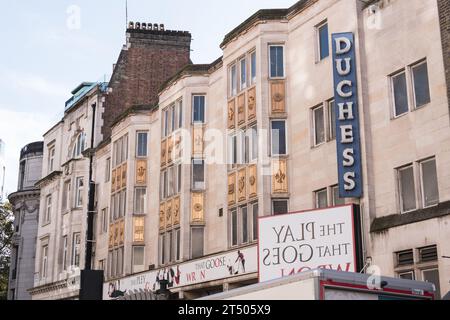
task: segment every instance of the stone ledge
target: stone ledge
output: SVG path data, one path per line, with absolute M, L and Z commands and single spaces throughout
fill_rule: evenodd
M 377 218 L 372 222 L 370 230 L 371 233 L 379 233 L 387 230 L 393 228 L 407 225 L 428 220 L 441 217 L 450 216 L 450 201 L 449 201 L 438 204 L 440 205 L 433 207 L 424 209 L 420 209 L 415 211 L 403 214 L 394 214 L 387 216 Z

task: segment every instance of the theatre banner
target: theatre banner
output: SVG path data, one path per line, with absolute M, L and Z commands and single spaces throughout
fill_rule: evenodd
M 339 194 L 341 198 L 361 198 L 363 194 L 361 160 L 361 152 L 360 131 L 358 105 L 358 92 L 356 68 L 354 35 L 351 33 L 337 33 L 332 35 L 333 65 L 335 101 L 336 133 L 338 164 Z

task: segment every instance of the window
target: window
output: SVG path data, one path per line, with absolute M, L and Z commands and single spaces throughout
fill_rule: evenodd
M 252 216 L 252 231 L 253 241 L 257 241 L 258 239 L 258 224 L 259 212 L 259 208 L 258 203 L 253 203 L 255 204 L 251 204 Z
M 409 166 L 398 170 L 399 184 L 399 188 L 401 211 L 403 213 L 408 212 L 417 209 L 416 200 L 416 195 L 414 179 L 414 173 L 413 166 Z
M 328 101 L 329 127 L 329 139 L 330 141 L 336 139 L 336 117 L 335 102 L 334 100 L 330 100 Z
M 92 228 L 93 226 L 93 233 L 92 240 L 95 241 L 96 241 L 97 237 L 98 227 L 98 213 L 94 213 L 93 218 L 93 223 Z
M 408 112 L 409 110 L 407 90 L 406 75 L 405 71 L 403 71 L 391 77 L 393 94 L 394 110 L 394 117 L 398 117 Z
M 83 132 L 77 136 L 75 144 L 73 150 L 72 154 L 73 158 L 75 158 L 79 157 L 84 150 L 85 148 L 85 133 Z
M 63 246 L 62 263 L 62 270 L 65 271 L 67 270 L 67 266 L 68 252 L 68 236 L 63 236 L 63 242 L 62 240 Z
M 22 190 L 24 186 L 25 174 L 25 161 L 21 161 L 23 162 L 20 162 L 19 175 L 19 179 L 18 190 Z M 0 170 L 3 170 L 1 167 Z
M 241 207 L 240 211 L 241 225 L 241 243 L 244 244 L 249 242 L 248 227 L 248 210 L 246 206 L 242 207 Z
M 200 227 L 194 227 L 196 228 L 191 228 L 191 259 L 195 259 L 203 256 L 204 254 L 204 228 Z
M 123 272 L 123 267 L 124 257 L 123 255 L 124 251 L 124 247 L 117 249 L 117 263 L 116 276 L 118 277 L 122 276 Z
M 113 153 L 114 167 L 118 166 L 124 162 L 128 159 L 128 135 L 125 135 L 114 142 L 113 147 Z
M 398 277 L 401 279 L 411 280 L 415 280 L 415 278 L 414 271 L 406 271 L 408 272 L 404 272 L 398 273 Z
M 126 190 L 122 190 L 120 194 L 120 217 L 124 217 L 126 214 Z
M 106 160 L 105 171 L 105 183 L 109 182 L 111 177 L 111 158 L 107 158 Z
M 231 66 L 229 70 L 230 92 L 230 96 L 232 97 L 237 95 L 237 68 L 236 64 L 232 66 Z
M 41 249 L 41 279 L 44 280 L 47 278 L 48 260 L 48 245 L 44 245 Z
M 52 209 L 52 195 L 47 195 L 46 200 L 46 206 L 45 213 L 44 217 L 43 224 L 49 224 L 51 219 Z
M 344 198 L 340 198 L 339 193 L 339 186 L 333 186 L 332 188 L 331 186 L 332 194 L 332 206 L 338 206 L 343 205 L 345 204 L 345 200 Z
M 193 190 L 201 190 L 205 188 L 205 175 L 204 171 L 205 169 L 204 164 L 204 160 L 194 159 L 192 162 L 192 186 Z
M 273 215 L 285 214 L 289 212 L 288 205 L 288 200 L 282 199 L 278 200 L 273 200 L 272 203 L 272 211 Z
M 166 199 L 168 196 L 168 174 L 167 170 L 163 170 L 165 171 L 161 172 L 161 185 L 160 189 L 161 195 L 161 199 Z
M 430 96 L 429 84 L 427 62 L 425 61 L 411 67 L 413 80 L 414 98 L 416 108 L 419 108 L 427 104 L 431 101 Z
M 414 264 L 414 256 L 412 248 L 411 250 L 407 250 L 398 252 L 396 253 L 397 259 L 397 266 L 401 266 L 410 265 Z
M 230 227 L 231 241 L 231 246 L 237 246 L 238 244 L 238 229 L 237 210 L 235 209 L 231 211 L 231 223 Z
M 172 233 L 171 232 L 167 232 L 169 233 L 164 234 L 164 257 L 163 264 L 167 264 L 171 262 L 171 250 L 172 252 L 171 243 L 171 237 Z
M 169 174 L 168 179 L 168 186 L 169 190 L 168 191 L 168 195 L 169 197 L 173 196 L 176 192 L 176 183 L 177 183 L 176 179 L 176 175 L 177 171 L 175 166 L 173 166 L 168 169 Z
M 272 146 L 271 148 L 272 152 L 272 156 L 282 155 L 286 155 L 287 153 L 286 128 L 286 124 L 285 120 L 274 120 L 272 121 L 271 122 L 271 142 Z
M 76 186 L 75 203 L 75 207 L 79 208 L 82 207 L 83 203 L 83 196 L 84 182 L 84 178 L 82 177 L 77 177 L 76 180 Z
M 437 178 L 436 159 L 430 159 L 420 163 L 421 171 L 421 177 L 423 200 L 423 204 L 425 208 L 439 204 L 439 195 Z
M 242 90 L 246 89 L 247 85 L 247 66 L 246 59 L 244 58 L 240 60 L 240 90 Z
M 254 53 L 251 53 L 251 67 L 250 65 L 251 73 L 251 80 L 250 78 L 251 85 L 254 85 L 256 82 L 256 52 L 252 52 Z
M 181 192 L 182 182 L 182 166 L 180 163 L 177 167 L 177 193 L 179 193 Z
M 136 157 L 147 157 L 148 153 L 148 149 L 147 151 L 148 145 L 148 133 L 146 132 L 138 132 L 137 135 L 137 144 Z
M 143 272 L 145 270 L 145 266 L 144 257 L 145 247 L 143 246 L 136 246 L 134 247 L 133 248 L 133 257 L 132 272 L 135 273 Z
M 168 109 L 162 111 L 161 118 L 162 116 L 162 137 L 167 137 L 168 133 Z
M 256 125 L 251 128 L 250 129 L 250 137 L 251 141 L 250 154 L 250 161 L 254 161 L 254 160 L 258 159 L 258 142 L 259 144 L 258 138 L 258 134 L 257 127 Z
M 315 192 L 315 207 L 319 209 L 328 207 L 328 195 L 326 187 L 325 189 L 320 190 Z
M 99 260 L 98 262 L 98 266 L 97 270 L 102 270 L 106 271 L 105 266 L 106 268 L 106 261 L 104 258 L 103 260 Z
M 165 235 L 163 234 L 159 236 L 159 257 L 160 259 L 159 264 L 162 265 L 165 263 L 165 254 L 164 256 L 165 250 L 165 244 L 164 246 L 165 240 Z
M 53 172 L 54 168 L 55 152 L 55 147 L 53 146 L 51 147 L 49 147 L 49 151 L 48 168 L 48 173 L 49 173 Z
M 329 49 L 328 30 L 328 26 L 327 22 L 325 22 L 316 27 L 317 28 L 318 42 L 318 51 L 319 55 L 318 56 L 320 61 L 324 59 L 329 56 Z
M 249 143 L 250 143 L 249 139 L 250 139 L 248 131 L 240 130 L 239 133 L 239 144 L 240 154 L 241 158 L 239 160 L 239 164 L 247 164 L 249 161 L 249 151 L 250 153 L 249 147 L 250 147 Z
M 325 124 L 324 109 L 323 105 L 318 106 L 312 110 L 313 115 L 314 141 L 314 146 L 317 146 L 325 142 Z
M 77 267 L 81 266 L 80 265 L 80 250 L 81 238 L 81 234 L 79 233 L 75 233 L 73 234 L 72 249 L 72 261 L 71 265 Z
M 236 167 L 238 162 L 238 146 L 237 135 L 235 134 L 229 137 L 230 144 L 229 142 L 229 165 L 230 163 L 232 167 Z
M 270 47 L 269 45 L 270 57 L 270 78 L 283 78 L 284 76 L 284 47 L 280 45 L 271 45 Z
M 423 281 L 427 282 L 432 283 L 434 284 L 436 288 L 436 292 L 435 297 L 437 299 L 441 299 L 440 284 L 439 270 L 436 268 L 433 269 L 424 270 L 423 269 L 422 274 Z
M 205 96 L 201 95 L 195 95 L 193 98 L 193 122 L 196 123 L 205 123 Z
M 105 208 L 101 210 L 101 234 L 103 234 L 107 232 L 108 230 L 108 208 Z
M 438 257 L 437 246 L 435 245 L 431 246 L 422 248 L 419 249 L 419 260 L 421 263 L 425 262 L 438 261 Z
M 66 211 L 70 209 L 69 207 L 70 199 L 70 189 L 71 184 L 70 180 L 64 182 L 62 198 L 62 207 L 63 211 Z
M 174 250 L 175 252 L 174 257 L 175 255 L 175 260 L 178 261 L 181 259 L 181 233 L 180 229 L 178 229 L 174 232 L 175 240 L 175 245 Z
M 146 214 L 146 188 L 144 187 L 140 187 L 135 189 L 134 211 L 134 214 Z
M 177 128 L 178 129 L 183 127 L 183 104 L 182 100 L 179 100 L 176 105 L 177 106 L 176 109 L 177 109 L 176 112 L 178 121 Z

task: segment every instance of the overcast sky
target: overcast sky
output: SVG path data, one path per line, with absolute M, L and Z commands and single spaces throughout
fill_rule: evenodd
M 56 1 L 44 0 L 37 1 L 33 0 L 7 1 L 3 0 L 0 15 L 0 139 L 4 140 L 6 147 L 6 193 L 16 192 L 19 155 L 21 147 L 31 142 L 42 140 L 42 135 L 62 118 L 65 101 L 70 98 L 70 91 L 83 81 L 109 80 L 112 68 L 125 41 L 125 0 L 60 0 Z M 128 0 L 128 16 L 130 21 L 141 21 L 165 24 L 166 29 L 191 31 L 193 37 L 191 57 L 194 63 L 210 63 L 222 54 L 219 45 L 226 34 L 260 8 L 283 8 L 291 6 L 297 0 L 229 0 L 225 1 L 209 0 Z

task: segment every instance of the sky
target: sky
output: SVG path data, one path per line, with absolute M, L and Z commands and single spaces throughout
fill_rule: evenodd
M 43 140 L 43 134 L 62 118 L 65 101 L 70 98 L 70 92 L 83 81 L 108 81 L 125 39 L 126 13 L 124 0 L 39 0 L 28 0 L 12 1 L 0 0 L 1 7 L 0 18 L 0 137 L 5 143 L 6 182 L 5 187 L 6 193 L 13 193 L 17 187 L 20 148 L 31 142 Z M 210 63 L 223 54 L 219 46 L 226 34 L 259 9 L 268 8 L 285 8 L 294 4 L 297 0 L 229 0 L 225 1 L 211 0 L 128 0 L 128 20 L 165 24 L 166 29 L 191 31 L 193 37 L 191 58 L 194 63 Z

